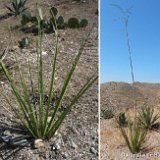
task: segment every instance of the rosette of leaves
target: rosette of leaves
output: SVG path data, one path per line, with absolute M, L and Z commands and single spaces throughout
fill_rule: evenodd
M 159 113 L 155 114 L 154 109 L 147 105 L 147 103 L 145 103 L 143 107 L 140 109 L 138 113 L 139 113 L 138 117 L 139 123 L 143 128 L 151 130 L 153 125 L 154 125 L 159 118 L 160 117 Z
M 7 6 L 6 7 L 10 12 L 11 14 L 16 16 L 19 15 L 27 9 L 25 6 L 25 5 L 27 1 L 28 0 L 12 0 L 11 3 L 12 6 L 11 7 Z
M 22 38 L 19 42 L 18 40 L 19 46 L 20 48 L 24 48 L 28 47 L 30 43 L 30 39 L 27 37 Z
M 20 82 L 20 86 L 15 82 L 13 77 L 8 71 L 3 60 L 6 54 L 3 54 L 0 58 L 0 65 L 11 87 L 13 93 L 17 101 L 16 107 L 11 101 L 7 95 L 2 93 L 14 113 L 16 118 L 18 118 L 20 122 L 24 129 L 30 133 L 34 138 L 48 139 L 55 135 L 56 131 L 58 130 L 65 119 L 71 110 L 80 99 L 92 85 L 96 82 L 98 78 L 97 71 L 91 75 L 88 79 L 79 89 L 70 101 L 66 105 L 65 109 L 59 114 L 59 110 L 63 102 L 69 91 L 69 86 L 73 78 L 76 69 L 84 50 L 86 44 L 91 32 L 88 33 L 85 39 L 81 42 L 80 47 L 74 61 L 69 70 L 60 90 L 59 97 L 52 111 L 51 106 L 51 102 L 54 95 L 55 89 L 56 88 L 55 83 L 55 76 L 57 72 L 57 61 L 59 53 L 59 37 L 57 32 L 57 28 L 55 28 L 55 48 L 54 55 L 52 60 L 51 71 L 51 78 L 49 79 L 48 90 L 46 90 L 46 84 L 45 79 L 44 70 L 45 68 L 43 64 L 42 48 L 43 44 L 43 33 L 40 27 L 40 21 L 42 17 L 38 17 L 38 26 L 37 49 L 37 76 L 38 84 L 36 85 L 32 77 L 32 72 L 29 64 L 29 70 L 30 90 L 26 82 L 26 77 L 24 74 L 16 53 L 16 51 L 14 55 L 16 60 L 17 66 Z M 35 97 L 36 91 L 35 91 L 38 85 L 39 104 L 34 101 L 32 102 L 30 98 L 30 93 L 32 93 L 32 97 Z M 45 92 L 47 92 L 48 100 L 46 105 L 44 105 L 44 98 Z M 21 87 L 21 90 L 18 88 Z
M 109 108 L 105 109 L 101 109 L 101 117 L 105 119 L 110 119 L 114 117 L 113 109 L 112 108 Z

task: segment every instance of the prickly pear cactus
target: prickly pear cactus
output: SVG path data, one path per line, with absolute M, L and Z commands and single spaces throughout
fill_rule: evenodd
M 50 10 L 51 16 L 52 14 L 56 17 L 58 13 L 58 11 L 56 7 L 52 7 Z
M 57 20 L 57 25 L 59 29 L 63 29 L 64 27 L 64 18 L 61 16 L 59 16 Z
M 79 26 L 79 20 L 77 18 L 73 17 L 69 19 L 68 22 L 68 27 L 71 28 L 78 28 Z
M 79 24 L 80 27 L 86 27 L 88 24 L 88 20 L 86 19 L 82 19 Z

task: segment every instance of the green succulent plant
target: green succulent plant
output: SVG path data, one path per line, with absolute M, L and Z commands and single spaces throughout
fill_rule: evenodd
M 113 109 L 109 108 L 105 109 L 101 109 L 101 117 L 105 119 L 109 119 L 114 117 Z
M 26 11 L 28 12 L 25 12 L 22 16 L 21 24 L 24 25 L 28 24 L 27 23 L 32 21 L 33 17 L 31 12 L 30 11 Z
M 140 152 L 140 151 L 142 148 L 144 144 L 147 133 L 147 130 L 143 129 L 136 120 L 133 122 L 132 123 L 129 119 L 128 124 L 127 132 L 120 124 L 119 126 L 121 133 L 128 147 L 131 152 L 131 153 L 135 154 L 139 152 Z
M 77 18 L 73 17 L 72 17 L 68 19 L 68 27 L 71 28 L 78 28 L 79 26 L 79 20 Z
M 20 79 L 20 86 L 19 86 L 14 82 L 13 78 L 8 71 L 3 60 L 4 54 L 0 57 L 0 65 L 10 85 L 17 102 L 19 108 L 17 109 L 6 94 L 3 95 L 17 117 L 20 121 L 21 125 L 35 138 L 48 139 L 55 135 L 55 134 L 70 111 L 74 106 L 86 92 L 98 79 L 97 72 L 92 75 L 83 85 L 77 92 L 74 97 L 70 100 L 66 106 L 65 110 L 64 110 L 59 114 L 59 110 L 61 106 L 65 96 L 67 96 L 68 90 L 75 71 L 79 62 L 85 46 L 91 32 L 88 33 L 86 37 L 81 43 L 78 53 L 75 58 L 70 68 L 60 91 L 59 97 L 57 101 L 53 110 L 51 110 L 51 102 L 54 95 L 55 87 L 55 75 L 57 71 L 57 60 L 59 53 L 59 37 L 57 32 L 57 28 L 55 28 L 55 49 L 54 56 L 52 60 L 51 73 L 51 77 L 48 91 L 46 91 L 48 94 L 48 100 L 46 105 L 44 105 L 44 90 L 48 82 L 44 82 L 44 70 L 42 56 L 43 34 L 41 30 L 40 23 L 40 16 L 38 22 L 38 26 L 37 49 L 37 71 L 38 87 L 39 103 L 37 104 L 35 100 L 32 103 L 30 99 L 30 91 L 31 91 L 33 97 L 35 97 L 35 90 L 36 86 L 34 86 L 34 82 L 32 76 L 30 65 L 29 64 L 29 68 L 30 90 L 29 91 L 21 66 L 16 53 L 14 54 L 18 68 L 18 71 Z M 21 85 L 22 90 L 20 92 L 19 88 Z
M 88 20 L 86 19 L 82 19 L 79 24 L 79 27 L 86 27 L 88 24 Z
M 159 118 L 160 117 L 159 114 L 160 113 L 154 114 L 154 109 L 150 107 L 146 104 L 145 104 L 138 113 L 139 113 L 138 118 L 140 125 L 146 129 L 149 129 L 149 131 Z
M 18 40 L 19 46 L 20 48 L 24 48 L 29 46 L 30 42 L 30 39 L 27 37 L 22 38 L 19 42 Z
M 55 15 L 53 16 L 56 17 L 58 13 L 58 9 L 56 7 L 52 7 L 50 10 L 51 15 Z
M 65 27 L 64 23 L 64 19 L 63 16 L 59 16 L 57 20 L 57 26 L 59 29 L 63 29 Z
M 27 1 L 28 0 L 12 0 L 11 3 L 12 7 L 6 6 L 6 7 L 10 12 L 12 14 L 16 16 L 19 15 L 27 9 L 25 6 L 25 5 Z

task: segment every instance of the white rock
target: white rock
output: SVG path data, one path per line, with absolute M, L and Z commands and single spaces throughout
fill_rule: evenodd
M 47 51 L 42 51 L 42 55 L 44 56 L 47 55 Z
M 45 147 L 44 142 L 42 139 L 36 139 L 34 142 L 34 148 L 36 149 Z

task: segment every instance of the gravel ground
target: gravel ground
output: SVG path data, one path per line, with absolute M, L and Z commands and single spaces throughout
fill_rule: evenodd
M 13 115 L 10 111 L 9 106 L 0 94 L 0 134 L 1 138 L 0 147 L 0 159 L 13 160 L 61 160 L 65 159 L 70 160 L 98 160 L 98 85 L 96 82 L 90 89 L 73 108 L 59 130 L 56 136 L 45 142 L 45 146 L 43 148 L 33 149 L 32 144 L 33 139 L 26 134 L 17 124 Z M 63 103 L 65 105 L 76 94 L 78 90 L 94 72 L 98 70 L 98 17 L 95 13 L 98 6 L 97 1 L 74 2 L 68 1 L 57 1 L 54 2 L 65 17 L 74 16 L 87 18 L 89 20 L 89 24 L 86 28 L 80 29 L 70 29 L 60 30 L 60 52 L 58 60 L 58 69 L 56 84 L 56 90 L 58 94 L 60 89 L 61 88 L 65 77 L 75 57 L 80 45 L 80 41 L 92 27 L 94 25 L 92 32 L 88 40 L 83 54 L 81 58 L 71 84 L 70 85 L 68 94 Z M 19 49 L 15 43 L 14 47 L 16 50 L 23 69 L 24 74 L 26 78 L 26 82 L 28 82 L 28 61 L 32 64 L 33 77 L 37 75 L 35 73 L 36 61 L 36 55 L 34 43 L 36 37 L 30 34 L 33 41 L 33 43 L 28 49 Z M 44 70 L 46 89 L 48 86 L 48 81 L 50 78 L 50 70 L 51 58 L 54 53 L 50 51 L 53 47 L 52 39 L 52 35 L 47 34 L 44 39 L 43 48 L 43 54 Z M 7 94 L 11 98 L 12 103 L 16 105 L 14 96 L 12 94 L 9 86 L 3 75 L 0 72 L 0 90 Z M 10 71 L 14 78 L 17 85 L 19 85 L 19 80 L 15 64 Z M 25 146 L 11 146 L 13 138 L 18 138 L 17 142 L 26 140 Z M 6 59 L 7 64 L 14 64 L 13 52 L 11 50 Z M 14 32 L 15 40 L 20 38 L 23 34 L 19 28 L 12 32 Z M 6 45 L 6 38 L 2 38 L 4 34 L 0 36 L 2 50 Z M 53 1 L 47 1 L 47 3 L 41 1 L 41 6 L 48 6 L 52 5 Z M 14 17 L 9 17 L 9 19 L 4 19 L 6 23 L 14 21 Z M 10 137 L 9 143 L 6 138 L 4 144 L 4 137 Z M 1 32 L 5 32 L 5 28 L 2 28 Z M 2 24 L 4 20 L 1 20 L 0 24 Z M 5 34 L 7 38 L 9 35 Z M 31 5 L 34 2 L 30 2 Z M 36 85 L 36 78 L 35 83 Z

